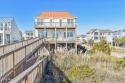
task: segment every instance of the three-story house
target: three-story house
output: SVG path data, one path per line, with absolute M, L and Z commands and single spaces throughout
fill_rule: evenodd
M 35 17 L 35 26 L 34 24 L 35 30 L 35 37 L 43 38 L 44 36 L 51 44 L 55 44 L 55 49 L 56 47 L 56 45 L 59 44 L 63 44 L 67 47 L 69 44 L 76 45 L 76 30 L 77 28 L 76 17 L 67 12 L 63 11 L 57 11 L 59 12 L 55 11 L 56 12 L 49 11 L 45 11 L 40 14 L 36 16 Z
M 20 41 L 21 39 L 20 33 L 18 27 L 14 18 L 12 17 L 0 17 L 0 45 L 3 45 L 15 42 L 16 41 Z

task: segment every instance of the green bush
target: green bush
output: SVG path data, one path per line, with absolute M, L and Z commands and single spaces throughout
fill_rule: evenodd
M 68 76 L 71 81 L 82 81 L 86 78 L 93 79 L 94 77 L 94 69 L 90 69 L 87 65 L 83 65 L 79 66 L 74 66 L 70 68 L 66 71 L 66 75 Z
M 105 53 L 109 55 L 110 55 L 111 51 L 111 49 L 109 45 L 110 44 L 106 44 L 108 43 L 104 40 L 100 41 L 99 43 L 95 43 L 93 47 L 92 48 L 92 53 L 95 53 L 97 51 Z
M 88 39 L 88 44 L 91 46 L 93 46 L 94 42 L 94 40 L 90 39 L 89 41 Z
M 87 41 L 85 40 L 83 40 L 82 44 L 87 44 Z
M 116 65 L 119 67 L 123 67 L 121 68 L 125 67 L 125 60 L 123 59 L 119 59 L 116 61 Z

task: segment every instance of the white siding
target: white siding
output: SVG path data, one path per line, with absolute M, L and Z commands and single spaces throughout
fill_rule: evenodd
M 20 41 L 21 39 L 20 33 L 17 25 L 14 19 L 13 21 L 12 19 L 11 23 L 11 27 L 10 38 L 10 42 L 14 42 L 12 41 L 16 40 Z

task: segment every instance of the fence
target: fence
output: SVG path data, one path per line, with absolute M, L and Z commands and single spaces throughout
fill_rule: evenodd
M 25 70 L 26 68 L 27 59 L 32 56 L 37 56 L 39 51 L 40 51 L 40 49 L 42 45 L 42 39 L 34 38 L 36 39 L 24 41 L 8 45 L 0 47 L 1 48 L 3 48 L 0 51 L 1 55 L 0 56 L 0 83 L 7 83 L 8 81 L 16 76 Z
M 123 53 L 125 53 L 125 48 L 117 47 L 112 47 L 112 50 L 116 52 Z
M 44 71 L 47 65 L 48 60 L 48 56 L 45 57 L 45 58 L 39 61 L 29 68 L 20 74 L 8 83 L 39 83 L 40 82 L 42 77 L 43 77 Z

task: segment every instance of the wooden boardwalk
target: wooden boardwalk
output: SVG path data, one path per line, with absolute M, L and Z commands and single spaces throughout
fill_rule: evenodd
M 30 59 L 32 57 L 37 57 L 41 49 L 42 45 L 43 39 L 33 38 L 35 39 L 31 39 L 29 40 L 23 41 L 16 43 L 11 44 L 3 46 L 0 47 L 0 83 L 8 83 L 9 81 L 17 76 L 25 70 L 28 68 L 26 67 L 33 65 L 33 64 L 35 60 L 29 61 L 27 60 Z M 29 82 L 27 83 L 31 83 L 33 82 Z

